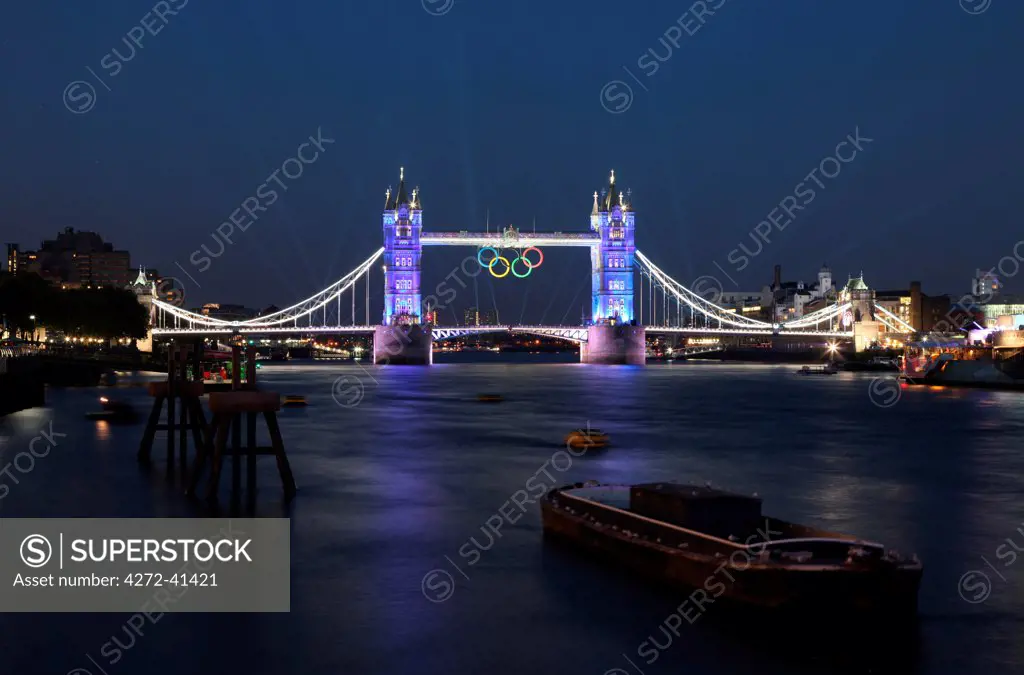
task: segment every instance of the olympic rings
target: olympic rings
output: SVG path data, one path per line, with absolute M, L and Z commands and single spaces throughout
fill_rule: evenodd
M 505 257 L 498 255 L 491 263 L 488 267 L 491 274 L 496 278 L 502 278 L 508 275 L 512 268 L 512 264 Z M 505 271 L 501 274 L 495 273 L 494 268 L 494 262 L 498 260 L 503 261 L 506 266 Z
M 532 246 L 523 251 L 510 261 L 507 257 L 502 256 L 496 247 L 486 246 L 479 249 L 477 256 L 478 263 L 489 270 L 492 276 L 496 278 L 504 278 L 510 274 L 521 279 L 530 276 L 534 268 L 540 267 L 544 260 L 544 255 L 538 247 Z M 538 259 L 534 264 L 526 255 L 531 251 L 537 251 Z M 500 273 L 495 272 L 495 264 L 501 261 L 505 266 L 504 271 Z M 484 261 L 482 257 L 483 251 L 490 251 L 493 255 L 488 261 Z M 526 272 L 520 273 L 514 266 L 520 262 L 526 267 Z
M 528 260 L 525 257 L 519 256 L 512 261 L 510 268 L 513 275 L 518 278 L 525 278 L 529 276 L 532 272 L 533 266 L 530 265 Z M 520 274 L 516 272 L 515 268 L 515 264 L 521 261 L 527 266 L 527 270 L 524 274 Z
M 540 266 L 544 260 L 543 252 L 538 247 L 530 247 L 521 253 L 521 258 L 530 270 Z M 530 262 L 526 255 L 530 250 L 538 252 L 539 258 L 535 264 Z
M 498 251 L 492 247 L 482 247 L 478 252 L 477 259 L 479 264 L 484 267 L 492 268 L 499 255 Z M 486 250 L 490 250 L 494 256 L 489 263 L 485 263 L 480 256 Z

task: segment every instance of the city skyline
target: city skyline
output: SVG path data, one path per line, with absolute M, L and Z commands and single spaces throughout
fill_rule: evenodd
M 863 277 L 863 272 L 846 274 L 845 280 L 835 273 L 826 261 L 816 271 L 817 279 L 807 276 L 787 276 L 781 272 L 781 265 L 775 265 L 774 276 L 760 284 L 734 290 L 729 289 L 717 279 L 707 275 L 696 280 L 691 289 L 707 299 L 727 307 L 741 307 L 750 302 L 751 296 L 764 294 L 776 288 L 793 290 L 807 288 L 811 295 L 810 300 L 821 296 L 814 290 L 820 282 L 822 273 L 827 273 L 831 284 L 837 284 L 840 289 L 849 281 Z M 162 296 L 168 291 L 187 291 L 174 302 L 198 311 L 208 306 L 236 307 L 250 312 L 247 316 L 256 316 L 265 311 L 275 311 L 280 303 L 265 303 L 254 305 L 234 302 L 233 298 L 196 300 L 187 294 L 188 276 L 161 275 L 156 268 L 139 265 L 130 265 L 122 272 L 134 280 L 142 270 L 149 279 L 159 282 L 159 291 Z M 476 286 L 472 293 L 456 293 L 453 299 L 447 302 L 434 302 L 430 314 L 442 325 L 470 325 L 477 322 L 469 319 L 470 312 L 477 311 L 483 324 L 495 323 L 493 319 L 483 320 L 484 316 L 496 316 L 500 309 L 493 304 L 488 305 L 486 296 L 481 301 L 480 288 Z M 969 293 L 974 296 L 973 304 L 980 304 L 998 296 L 1013 298 L 1018 295 L 1004 288 L 1004 277 L 998 273 L 978 268 L 969 282 Z M 11 271 L 13 246 L 23 266 L 27 257 L 36 262 L 37 256 L 60 241 L 73 235 L 81 239 L 103 243 L 101 233 L 70 228 L 56 234 L 57 240 L 42 240 L 39 250 L 20 248 L 20 242 L 8 243 L 7 271 Z M 42 273 L 44 278 L 65 287 L 75 287 L 81 285 L 75 275 L 59 275 L 50 270 Z M 966 294 L 962 289 L 952 292 L 944 292 L 932 290 L 928 295 L 948 297 L 950 305 Z M 371 313 L 376 312 L 375 304 L 380 304 L 380 290 L 375 283 L 370 291 Z M 909 293 L 910 286 L 920 280 L 914 280 L 894 292 Z M 491 284 L 487 274 L 473 276 L 473 282 L 480 278 Z M 115 252 L 128 260 L 129 251 L 120 250 Z M 580 317 L 590 319 L 583 304 Z M 131 284 L 125 282 L 104 285 L 125 287 Z M 359 305 L 359 316 L 365 312 L 365 306 Z M 37 271 L 39 262 L 27 269 Z M 495 301 L 493 287 L 484 291 L 491 290 L 491 300 Z M 112 244 L 106 242 L 106 250 L 112 250 Z M 431 300 L 424 300 L 424 312 Z M 793 299 L 788 297 L 787 304 L 793 306 Z M 607 190 L 598 192 L 603 198 Z M 571 316 L 567 323 L 576 323 Z M 887 291 L 876 286 L 874 290 Z M 437 312 L 438 305 L 444 312 Z M 68 249 L 69 256 L 73 249 Z
M 5 107 L 12 123 L 0 135 L 20 166 L 2 187 L 6 240 L 27 243 L 69 226 L 96 231 L 131 252 L 134 260 L 188 283 L 189 303 L 236 302 L 255 307 L 286 304 L 332 282 L 379 245 L 384 191 L 397 185 L 400 165 L 422 190 L 424 231 L 481 230 L 486 224 L 552 231 L 586 231 L 591 197 L 614 168 L 637 210 L 637 247 L 664 251 L 661 264 L 680 281 L 716 276 L 727 291 L 758 289 L 780 263 L 789 278 L 809 278 L 826 261 L 840 280 L 862 271 L 873 288 L 895 288 L 919 279 L 928 293 L 966 293 L 975 268 L 991 268 L 1013 251 L 1016 214 L 1020 212 L 1012 160 L 1024 143 L 1017 121 L 1024 109 L 1021 93 L 1005 85 L 1014 51 L 1011 31 L 1024 8 L 1007 2 L 972 16 L 955 3 L 897 8 L 879 1 L 860 10 L 886 20 L 858 25 L 846 10 L 803 1 L 769 8 L 725 2 L 696 29 L 671 2 L 654 3 L 643 13 L 623 17 L 618 4 L 605 0 L 587 4 L 587 12 L 539 5 L 521 14 L 462 2 L 441 16 L 409 11 L 398 0 L 360 7 L 357 23 L 336 6 L 307 9 L 244 10 L 253 40 L 221 31 L 236 15 L 187 3 L 114 70 L 102 65 L 112 45 L 129 54 L 115 27 L 139 22 L 134 9 L 114 6 L 95 16 L 20 6 L 11 25 L 45 22 L 68 34 L 65 50 L 46 59 L 22 35 L 4 34 L 3 47 L 32 70 L 6 73 Z M 586 256 L 556 253 L 542 273 L 514 285 L 488 281 L 466 305 L 486 306 L 491 292 L 502 314 L 536 320 L 579 316 L 576 286 L 586 283 Z M 189 258 L 237 211 L 241 216 L 230 246 L 201 273 Z M 89 80 L 88 66 L 112 89 L 96 85 L 95 107 L 78 114 L 76 93 L 61 101 L 66 84 Z M 465 252 L 425 257 L 424 283 L 439 282 Z M 563 36 L 542 44 L 528 38 L 539 17 Z M 592 39 L 614 20 L 619 33 L 613 46 Z M 806 58 L 819 51 L 823 34 L 831 36 L 828 63 Z M 621 111 L 622 84 L 630 86 L 629 108 Z M 390 25 L 387 35 L 361 29 L 364 25 Z M 1023 287 L 1003 274 L 1009 292 Z M 297 26 L 292 34 L 275 30 L 283 23 Z

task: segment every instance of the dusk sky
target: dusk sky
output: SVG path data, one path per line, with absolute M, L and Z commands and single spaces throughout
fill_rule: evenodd
M 385 188 L 397 186 L 399 166 L 422 191 L 425 231 L 482 230 L 489 209 L 491 225 L 550 231 L 586 231 L 594 190 L 604 186 L 613 168 L 637 209 L 637 247 L 683 284 L 713 274 L 727 290 L 759 290 L 781 263 L 785 279 L 812 279 L 825 261 L 840 281 L 861 271 L 873 288 L 903 288 L 918 278 L 927 293 L 968 293 L 975 268 L 993 268 L 1022 237 L 1021 157 L 1024 147 L 1024 97 L 1020 85 L 1024 4 L 1016 0 L 706 0 L 710 12 L 695 20 L 690 2 L 415 0 L 269 2 L 265 0 L 60 2 L 11 2 L 0 28 L 0 149 L 4 156 L 0 201 L 3 240 L 31 248 L 68 226 L 96 232 L 133 255 L 131 260 L 185 280 L 189 307 L 211 301 L 283 306 L 305 298 L 350 270 L 380 247 Z M 498 304 L 504 322 L 577 320 L 589 290 L 588 256 L 579 249 L 545 250 L 546 263 L 527 280 L 479 278 L 480 305 Z M 251 224 L 203 271 L 189 259 L 203 244 L 218 251 L 211 234 L 320 129 L 323 150 Z M 858 128 L 862 149 L 823 187 L 742 269 L 728 258 L 741 244 L 758 251 L 750 233 L 815 170 Z M 426 249 L 424 295 L 472 250 Z M 472 281 L 455 307 L 474 304 Z M 1021 278 L 1005 278 L 1009 291 L 1024 291 Z

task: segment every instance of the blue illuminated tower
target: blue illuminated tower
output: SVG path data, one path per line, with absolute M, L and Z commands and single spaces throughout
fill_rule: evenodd
M 634 297 L 633 288 L 635 241 L 635 215 L 627 201 L 627 194 L 618 191 L 615 184 L 615 174 L 612 170 L 608 188 L 602 198 L 595 191 L 591 220 L 591 229 L 599 233 L 601 238 L 599 246 L 592 248 L 592 320 L 594 324 L 628 324 L 634 320 Z
M 404 180 L 404 167 L 400 171 L 400 183 L 396 192 L 387 191 L 385 210 L 383 214 L 385 298 L 383 318 L 383 325 L 418 324 L 421 319 L 421 297 L 420 286 L 422 247 L 420 239 L 422 227 L 422 214 L 418 187 L 412 191 L 411 197 L 407 196 Z

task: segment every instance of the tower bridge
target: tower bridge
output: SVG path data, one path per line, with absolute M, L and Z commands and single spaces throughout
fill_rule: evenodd
M 375 363 L 430 364 L 433 342 L 463 335 L 507 330 L 561 338 L 581 344 L 581 362 L 643 365 L 647 334 L 761 336 L 791 336 L 833 339 L 856 339 L 858 346 L 876 338 L 879 330 L 908 333 L 914 329 L 873 301 L 873 292 L 862 282 L 848 286 L 837 302 L 792 321 L 771 323 L 743 316 L 704 297 L 671 278 L 635 246 L 636 221 L 629 194 L 618 189 L 613 171 L 605 190 L 593 194 L 589 232 L 520 232 L 511 226 L 499 232 L 423 231 L 423 213 L 419 189 L 407 189 L 403 168 L 397 190 L 387 189 L 382 217 L 383 246 L 346 275 L 310 297 L 287 308 L 246 321 L 231 321 L 198 314 L 158 299 L 152 300 L 152 335 L 164 337 L 215 335 L 338 334 L 373 334 Z M 523 276 L 514 270 L 520 259 L 528 274 L 536 264 L 524 254 L 548 247 L 583 247 L 589 250 L 591 265 L 591 317 L 583 326 L 436 326 L 427 322 L 421 287 L 422 258 L 424 246 L 461 246 L 478 248 L 477 260 L 490 249 L 490 267 L 502 260 L 503 272 Z M 384 302 L 379 324 L 370 321 L 368 300 L 371 269 L 379 265 L 384 275 Z M 356 285 L 362 279 L 366 289 L 365 319 L 356 323 Z M 652 325 L 644 327 L 644 284 L 648 291 L 648 313 Z M 344 316 L 342 296 L 351 298 L 351 320 Z M 498 252 L 506 248 L 520 253 L 512 262 Z M 672 303 L 676 311 L 673 325 Z

